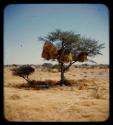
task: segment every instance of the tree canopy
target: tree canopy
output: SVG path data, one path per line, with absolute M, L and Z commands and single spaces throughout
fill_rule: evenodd
M 99 44 L 99 41 L 94 39 L 83 37 L 80 36 L 80 34 L 75 34 L 74 32 L 70 31 L 62 31 L 58 29 L 56 31 L 52 32 L 50 32 L 47 36 L 43 37 L 39 37 L 39 40 L 54 42 L 53 43 L 56 41 L 60 41 L 61 42 L 55 45 L 60 48 L 61 48 L 70 50 L 71 53 L 75 54 L 79 52 L 87 52 L 88 54 L 88 56 L 94 56 L 100 54 L 102 55 L 101 50 L 102 49 L 104 48 L 104 43 Z
M 35 71 L 34 68 L 30 67 L 32 66 L 26 65 L 21 65 L 23 66 L 12 68 L 14 69 L 11 69 L 13 75 L 18 76 L 24 78 L 28 83 L 30 81 L 28 77 L 30 74 L 31 74 Z

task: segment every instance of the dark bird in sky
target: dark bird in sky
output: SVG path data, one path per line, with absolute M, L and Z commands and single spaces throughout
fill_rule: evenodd
M 23 47 L 22 43 L 19 43 L 19 46 L 22 47 Z

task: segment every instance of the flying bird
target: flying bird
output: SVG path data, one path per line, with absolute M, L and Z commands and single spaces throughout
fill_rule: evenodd
M 22 47 L 23 47 L 22 43 L 19 43 L 19 46 Z

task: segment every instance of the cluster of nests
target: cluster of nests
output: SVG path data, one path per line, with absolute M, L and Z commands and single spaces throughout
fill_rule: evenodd
M 52 60 L 56 59 L 60 62 L 64 63 L 68 63 L 72 61 L 76 61 L 83 62 L 87 60 L 88 53 L 86 52 L 82 52 L 78 54 L 72 53 L 67 49 L 59 49 L 53 44 L 49 41 L 46 41 L 43 47 L 42 56 L 44 59 L 48 60 L 52 59 Z

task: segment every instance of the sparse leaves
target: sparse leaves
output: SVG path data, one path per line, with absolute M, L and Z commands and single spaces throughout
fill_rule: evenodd
M 69 49 L 73 54 L 79 52 L 87 52 L 88 54 L 88 56 L 94 56 L 99 54 L 102 55 L 101 50 L 101 49 L 105 48 L 104 45 L 104 43 L 99 44 L 99 41 L 89 38 L 81 37 L 80 34 L 74 34 L 74 32 L 70 31 L 62 31 L 58 29 L 54 32 L 49 33 L 46 37 L 39 37 L 39 40 L 55 42 L 56 41 L 60 41 L 58 44 L 57 42 L 57 47 L 60 48 L 62 48 L 62 44 L 64 49 Z M 59 43 L 61 42 L 61 44 Z
M 103 42 L 102 44 L 98 44 L 100 43 L 96 40 L 92 40 L 94 39 L 82 37 L 80 40 L 80 43 L 78 45 L 74 46 L 74 49 L 76 49 L 76 51 L 81 51 L 82 52 L 83 51 L 88 53 L 88 56 L 94 56 L 100 54 L 102 55 L 100 51 L 101 51 L 101 49 L 105 48 Z
M 48 40 L 54 42 L 57 40 L 60 40 L 62 42 L 63 41 L 65 45 L 68 44 L 75 42 L 79 42 L 80 35 L 78 34 L 74 34 L 74 32 L 70 31 L 62 31 L 58 29 L 54 32 L 49 33 L 46 37 L 42 38 L 43 37 L 39 37 L 39 40 Z

